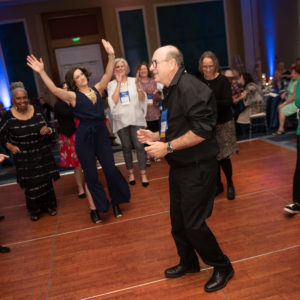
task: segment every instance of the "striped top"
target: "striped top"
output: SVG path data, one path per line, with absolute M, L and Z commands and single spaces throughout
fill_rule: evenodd
M 51 150 L 51 140 L 49 135 L 41 135 L 40 130 L 43 126 L 48 125 L 42 112 L 36 107 L 34 107 L 34 113 L 32 117 L 27 120 L 20 120 L 13 116 L 12 111 L 7 111 L 0 123 L 0 140 L 4 147 L 7 141 L 16 146 L 18 146 L 21 152 L 13 155 L 16 167 L 17 182 L 23 187 L 30 187 L 32 183 L 37 184 L 46 182 L 52 179 L 57 180 L 59 177 L 59 173 L 53 156 Z

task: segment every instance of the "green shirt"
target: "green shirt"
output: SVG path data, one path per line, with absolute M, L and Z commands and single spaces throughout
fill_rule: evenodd
M 291 79 L 288 85 L 286 90 L 287 92 L 287 94 L 286 99 L 287 99 L 293 95 L 295 87 L 297 84 L 297 80 L 293 81 Z
M 296 91 L 295 104 L 298 108 L 299 110 L 300 108 L 300 76 L 297 81 Z M 298 111 L 298 125 L 296 134 L 299 135 L 300 135 L 300 111 Z

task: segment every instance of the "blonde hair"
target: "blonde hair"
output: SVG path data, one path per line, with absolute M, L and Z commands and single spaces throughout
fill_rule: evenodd
M 122 62 L 124 64 L 125 68 L 126 75 L 128 75 L 130 71 L 130 68 L 127 61 L 123 58 L 117 58 L 115 59 L 114 68 L 118 62 Z
M 15 95 L 15 92 L 18 90 L 23 90 L 26 94 L 28 97 L 28 94 L 25 88 L 23 83 L 20 81 L 16 82 L 12 82 L 10 85 L 10 90 L 12 98 L 14 99 Z

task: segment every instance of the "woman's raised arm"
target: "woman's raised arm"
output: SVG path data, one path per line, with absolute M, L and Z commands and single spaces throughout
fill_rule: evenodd
M 102 43 L 108 56 L 108 64 L 107 64 L 105 72 L 103 76 L 99 82 L 95 84 L 96 89 L 100 92 L 100 94 L 105 90 L 112 77 L 113 72 L 114 68 L 115 54 L 114 50 L 111 44 L 107 41 L 103 39 L 102 38 Z
M 44 68 L 44 64 L 42 59 L 41 57 L 39 61 L 34 55 L 28 55 L 27 58 L 27 65 L 34 71 L 38 73 L 45 84 L 50 91 L 54 95 L 68 104 L 70 104 L 75 107 L 76 101 L 76 97 L 75 93 L 71 91 L 67 91 L 57 87 L 49 77 L 45 71 Z

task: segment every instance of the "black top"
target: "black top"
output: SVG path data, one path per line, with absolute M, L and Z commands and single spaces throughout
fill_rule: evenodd
M 93 89 L 96 95 L 97 99 L 96 103 L 94 105 L 93 103 L 87 96 L 79 91 L 76 91 L 76 106 L 74 107 L 70 107 L 75 117 L 79 119 L 81 123 L 80 124 L 80 125 L 84 124 L 84 125 L 88 124 L 92 125 L 93 124 L 99 124 L 103 125 L 104 123 L 104 109 L 103 102 L 98 90 L 94 87 L 91 89 Z
M 202 81 L 206 84 L 212 89 L 214 93 L 216 98 L 217 108 L 218 117 L 217 118 L 217 124 L 221 124 L 229 121 L 233 119 L 233 117 L 231 107 L 233 103 L 232 98 L 231 86 L 229 80 L 224 75 L 220 74 L 214 79 L 212 80 L 206 80 L 203 76 Z
M 40 132 L 41 128 L 46 125 L 49 126 L 42 112 L 38 107 L 34 107 L 34 113 L 32 117 L 27 120 L 22 120 L 15 118 L 10 110 L 6 112 L 0 123 L 0 139 L 2 144 L 4 145 L 8 142 L 19 147 L 20 152 L 13 155 L 16 167 L 16 175 L 17 181 L 21 186 L 23 188 L 28 188 L 38 184 L 42 184 L 49 181 L 59 179 L 59 173 L 53 156 L 51 150 L 51 135 L 41 135 Z
M 182 67 L 176 73 L 169 87 L 165 89 L 165 97 L 163 103 L 164 109 L 168 108 L 167 121 L 168 128 L 166 132 L 166 140 L 170 141 L 183 135 L 190 130 L 197 135 L 206 139 L 206 140 L 192 147 L 174 151 L 166 156 L 166 159 L 171 166 L 184 166 L 190 164 L 208 160 L 215 159 L 219 149 L 215 137 L 216 113 L 216 105 L 214 96 L 211 90 L 204 84 L 192 75 L 187 73 Z
M 54 107 L 54 113 L 59 125 L 58 130 L 58 132 L 67 136 L 67 137 L 71 137 L 75 132 L 76 128 L 74 120 L 74 116 L 71 110 L 69 105 L 60 99 L 59 98 Z

